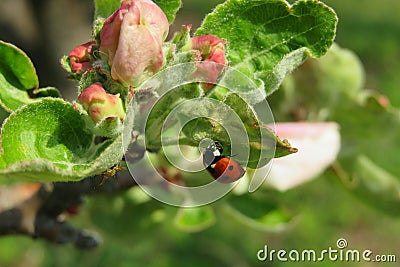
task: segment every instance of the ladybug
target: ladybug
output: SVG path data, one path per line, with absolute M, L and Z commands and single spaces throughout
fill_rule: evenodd
M 223 149 L 222 145 L 218 142 L 214 142 L 209 146 L 207 147 L 203 154 L 203 163 L 207 170 L 213 178 L 222 183 L 232 183 L 236 181 L 244 175 L 245 171 L 243 167 L 236 161 L 230 157 L 222 155 Z

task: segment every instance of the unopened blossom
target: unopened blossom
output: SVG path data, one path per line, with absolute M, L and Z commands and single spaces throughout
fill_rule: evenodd
M 87 88 L 80 94 L 78 98 L 78 102 L 81 103 L 84 108 L 95 123 L 107 118 L 114 117 L 118 117 L 123 121 L 125 114 L 122 101 L 119 94 L 115 95 L 107 93 L 100 83 L 95 83 Z
M 224 65 L 226 61 L 225 56 L 225 49 L 224 40 L 219 38 L 212 35 L 205 35 L 203 36 L 196 36 L 192 38 L 191 43 L 191 47 L 192 49 L 200 51 L 201 59 L 203 61 L 209 61 Z
M 202 36 L 196 36 L 191 39 L 191 49 L 199 51 L 197 61 L 203 61 L 197 65 L 196 75 L 198 79 L 200 77 L 208 82 L 205 87 L 206 90 L 211 88 L 216 81 L 220 73 L 227 61 L 225 55 L 225 47 L 224 40 L 219 38 L 212 35 L 206 35 Z
M 96 43 L 95 41 L 91 41 L 84 44 L 80 45 L 76 47 L 71 51 L 69 55 L 71 70 L 75 73 L 83 73 L 91 69 L 92 67 L 90 60 L 93 47 Z
M 121 7 L 105 20 L 103 27 L 100 34 L 100 54 L 108 63 L 111 67 L 111 75 L 113 79 L 125 84 L 136 85 L 159 70 L 162 66 L 164 62 L 164 57 L 162 49 L 162 44 L 168 34 L 169 24 L 166 16 L 161 9 L 156 4 L 149 0 L 126 0 L 121 2 Z

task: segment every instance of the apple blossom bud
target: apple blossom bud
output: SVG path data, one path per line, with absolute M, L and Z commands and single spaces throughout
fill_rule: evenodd
M 166 16 L 160 8 L 156 4 L 149 0 L 126 0 L 121 2 L 121 7 L 105 20 L 103 27 L 100 33 L 100 50 L 102 58 L 106 60 L 111 67 L 111 75 L 113 79 L 125 84 L 136 85 L 159 70 L 162 66 L 164 62 L 164 57 L 162 49 L 162 44 L 168 33 L 169 24 Z
M 95 41 L 91 41 L 84 44 L 80 45 L 76 47 L 71 51 L 69 55 L 71 70 L 75 73 L 83 73 L 92 68 L 90 60 L 91 55 L 93 47 L 96 43 Z
M 224 40 L 219 38 L 212 35 L 207 35 L 203 36 L 196 36 L 192 38 L 192 49 L 200 51 L 201 55 L 203 61 L 211 61 L 220 64 L 225 65 L 226 60 L 225 57 L 225 49 Z
M 79 95 L 78 100 L 82 105 L 95 123 L 107 118 L 112 117 L 119 117 L 121 121 L 124 119 L 125 113 L 123 108 L 123 104 L 119 94 L 115 95 L 107 93 L 104 89 L 100 83 L 95 83 L 87 88 Z
M 192 38 L 191 43 L 191 49 L 199 51 L 199 56 L 198 61 L 204 61 L 197 65 L 197 71 L 195 75 L 201 77 L 210 82 L 205 84 L 204 89 L 209 90 L 217 80 L 219 75 L 222 70 L 223 66 L 221 66 L 226 64 L 224 40 L 219 38 L 212 35 L 207 35 L 203 36 L 196 36 Z M 216 63 L 218 64 L 211 64 Z

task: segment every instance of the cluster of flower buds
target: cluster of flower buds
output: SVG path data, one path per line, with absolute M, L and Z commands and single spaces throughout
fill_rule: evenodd
M 162 66 L 164 62 L 164 57 L 162 49 L 162 45 L 168 33 L 169 25 L 167 18 L 163 11 L 155 4 L 149 0 L 126 0 L 121 3 L 121 7 L 105 20 L 103 27 L 100 34 L 100 54 L 103 59 L 107 60 L 111 67 L 111 74 L 112 78 L 124 84 L 136 85 L 159 70 Z
M 135 88 L 162 68 L 166 63 L 166 57 L 163 51 L 163 45 L 169 30 L 169 22 L 162 9 L 150 0 L 123 0 L 119 9 L 105 19 L 103 24 L 96 34 L 96 41 L 91 41 L 74 48 L 69 55 L 68 62 L 71 72 L 79 78 L 88 71 L 97 72 L 100 76 L 111 80 L 111 83 L 117 83 L 123 87 Z M 227 61 L 225 57 L 225 41 L 212 35 L 190 37 L 185 49 L 193 51 L 194 55 L 192 60 L 198 63 L 195 75 L 205 81 L 205 89 L 210 89 L 216 81 Z M 99 82 L 105 83 L 99 80 L 93 80 L 91 85 L 80 93 L 78 100 L 96 124 L 109 116 L 116 116 L 122 119 L 124 114 L 123 102 L 118 95 L 109 94 Z M 191 26 L 186 26 L 188 33 Z

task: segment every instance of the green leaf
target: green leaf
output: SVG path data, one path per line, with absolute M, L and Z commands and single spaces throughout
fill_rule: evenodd
M 7 178 L 11 182 L 27 180 L 34 181 L 69 181 L 78 180 L 102 172 L 119 162 L 123 154 L 121 137 L 95 145 L 94 137 L 86 128 L 85 122 L 79 112 L 75 110 L 71 104 L 60 99 L 50 98 L 45 98 L 41 100 L 24 106 L 10 115 L 5 122 L 2 129 L 2 161 L 0 175 Z
M 197 84 L 188 85 L 169 92 L 163 96 L 153 108 L 146 123 L 146 136 L 147 148 L 157 148 L 161 146 L 161 133 L 163 129 L 163 138 L 173 140 L 180 134 L 181 144 L 196 146 L 204 139 L 210 139 L 218 141 L 224 146 L 224 154 L 229 155 L 235 155 L 236 160 L 250 168 L 258 168 L 265 165 L 274 157 L 279 157 L 290 154 L 296 151 L 290 145 L 287 141 L 282 141 L 265 125 L 260 122 L 252 107 L 243 99 L 235 93 L 228 93 L 223 101 L 216 100 L 205 98 L 199 98 L 201 93 Z M 182 132 L 170 131 L 166 131 L 166 127 L 177 129 L 182 129 Z M 168 115 L 172 117 L 172 121 L 167 120 Z M 136 115 L 135 118 L 140 117 Z
M 362 89 L 364 85 L 365 75 L 363 67 L 359 58 L 351 51 L 340 47 L 335 43 L 325 55 L 317 59 L 309 59 L 291 75 L 287 77 L 283 84 L 281 89 L 269 97 L 269 101 L 271 108 L 278 116 L 283 114 L 296 113 L 296 109 L 305 108 L 311 118 L 321 113 L 321 108 L 328 115 L 339 110 L 337 106 L 342 106 L 344 103 L 342 99 L 343 95 L 357 102 L 363 93 Z M 289 120 L 292 118 L 279 118 L 282 120 Z
M 264 100 L 265 95 L 256 88 L 245 81 L 252 83 L 244 74 L 238 79 L 233 70 L 226 71 L 229 75 L 224 76 L 221 82 L 221 88 L 226 91 L 220 94 L 210 94 L 209 97 L 204 97 L 204 93 L 199 84 L 193 76 L 197 69 L 197 65 L 192 63 L 174 65 L 159 73 L 142 85 L 143 89 L 136 90 L 134 99 L 131 105 L 134 113 L 135 124 L 135 131 L 145 135 L 146 149 L 157 150 L 162 146 L 171 145 L 182 145 L 197 146 L 207 139 L 218 141 L 224 146 L 224 155 L 230 156 L 235 155 L 235 160 L 249 168 L 258 168 L 265 165 L 274 157 L 280 157 L 295 152 L 288 142 L 280 140 L 265 124 L 272 122 L 272 115 L 267 104 Z M 252 102 L 255 106 L 251 106 L 248 101 Z M 199 82 L 203 82 L 200 77 Z
M 61 97 L 60 92 L 55 87 L 38 88 L 39 84 L 38 78 L 34 67 L 28 56 L 23 51 L 11 44 L 1 41 L 0 42 L 0 106 L 9 112 L 13 111 L 25 104 L 36 101 L 36 98 L 49 97 Z
M 0 121 L 2 122 L 9 116 L 9 112 L 7 112 L 0 104 Z
M 318 59 L 314 59 L 310 60 L 311 64 L 314 64 L 313 68 L 315 68 L 315 78 L 318 79 L 318 86 L 324 95 L 319 94 L 320 97 L 328 98 L 338 100 L 338 91 L 342 92 L 351 98 L 357 100 L 364 86 L 365 78 L 365 72 L 361 61 L 355 53 L 350 50 L 341 47 L 336 44 L 334 44 L 324 56 Z M 336 104 L 335 102 L 330 104 Z
M 239 195 L 241 196 L 230 195 L 229 199 L 225 206 L 225 211 L 236 220 L 251 228 L 268 232 L 275 232 L 283 230 L 289 225 L 293 217 L 277 206 L 275 202 L 271 199 L 260 198 L 254 194 Z
M 32 99 L 28 96 L 27 90 L 38 88 L 39 83 L 34 66 L 27 55 L 23 51 L 11 44 L 1 41 L 0 42 L 0 103 L 5 110 L 9 111 L 13 111 L 23 104 L 32 102 Z
M 297 151 L 291 147 L 289 143 L 281 141 L 268 127 L 260 122 L 254 110 L 245 100 L 235 93 L 228 93 L 223 101 L 217 101 L 213 102 L 205 101 L 201 101 L 196 107 L 195 115 L 202 118 L 190 120 L 193 115 L 193 106 L 189 106 L 187 112 L 183 112 L 182 117 L 188 116 L 182 120 L 187 122 L 182 131 L 193 144 L 198 144 L 202 140 L 208 138 L 219 141 L 224 148 L 223 154 L 231 156 L 235 154 L 235 160 L 247 167 L 255 169 L 265 165 L 274 157 L 279 157 L 290 154 Z M 229 107 L 225 109 L 224 104 Z
M 155 2 L 163 11 L 165 13 L 170 24 L 172 24 L 175 19 L 175 16 L 178 11 L 181 7 L 182 3 L 181 4 L 181 0 L 155 0 L 152 2 Z
M 37 88 L 39 83 L 37 75 L 34 67 L 28 56 L 21 50 L 12 44 L 1 41 L 0 42 L 1 67 L 3 72 L 10 76 L 10 81 L 16 84 L 25 90 Z
M 397 216 L 400 214 L 400 179 L 394 176 L 374 163 L 373 161 L 364 155 L 361 155 L 357 157 L 352 183 L 356 184 L 351 191 L 353 192 L 367 202 L 381 210 Z
M 104 119 L 97 124 L 93 131 L 96 135 L 101 136 L 114 138 L 120 135 L 123 127 L 121 121 L 119 117 L 111 117 L 113 118 L 108 118 Z
M 297 150 L 291 147 L 287 141 L 283 141 L 266 125 L 260 120 L 252 107 L 245 101 L 235 93 L 232 93 L 227 95 L 224 101 L 227 105 L 234 109 L 242 121 L 246 126 L 246 130 L 250 145 L 250 168 L 256 168 L 256 164 L 259 160 L 259 155 L 269 155 L 272 157 L 281 157 L 296 152 Z M 263 158 L 260 165 L 257 167 L 264 166 L 272 158 Z
M 95 18 L 101 17 L 104 18 L 110 17 L 109 16 L 120 7 L 120 0 L 94 0 L 95 4 Z M 165 13 L 170 24 L 174 21 L 176 13 L 180 9 L 181 5 L 181 0 L 154 0 L 153 2 L 157 4 L 163 11 Z
M 160 147 L 161 143 L 161 133 L 164 121 L 171 112 L 174 109 L 181 103 L 186 100 L 193 99 L 199 97 L 202 93 L 196 84 L 192 84 L 187 86 L 183 86 L 174 90 L 172 90 L 167 93 L 160 98 L 157 103 L 151 111 L 148 118 L 146 122 L 146 140 L 148 148 L 156 148 Z M 147 98 L 143 97 L 143 102 L 145 106 Z M 134 117 L 139 117 L 138 114 Z M 152 95 L 147 97 L 153 97 Z
M 62 97 L 61 94 L 57 88 L 51 87 L 44 87 L 46 88 L 41 88 L 32 90 L 32 95 L 33 93 L 34 98 L 51 97 L 60 98 Z
M 228 0 L 216 8 L 212 13 L 207 16 L 202 25 L 194 34 L 199 35 L 211 34 L 229 41 L 229 51 L 228 58 L 231 62 L 231 66 L 239 70 L 252 79 L 260 86 L 264 87 L 266 92 L 270 94 L 277 89 L 286 75 L 303 63 L 307 56 L 318 57 L 324 54 L 332 44 L 335 36 L 337 17 L 331 9 L 319 1 L 299 1 L 291 6 L 285 1 L 281 0 Z
M 94 0 L 95 10 L 95 17 L 94 15 L 95 20 L 99 17 L 106 18 L 108 17 L 115 11 L 120 7 L 120 0 Z
M 4 158 L 8 164 L 12 164 L 22 160 L 30 160 L 38 158 L 45 158 L 56 161 L 69 163 L 75 157 L 82 157 L 90 145 L 93 136 L 83 130 L 85 126 L 78 113 L 72 107 L 72 106 L 61 101 L 51 102 L 46 99 L 46 101 L 29 105 L 12 114 L 5 123 L 2 129 L 2 146 L 4 153 Z
M 196 232 L 201 231 L 209 227 L 215 223 L 215 216 L 213 210 L 210 206 L 201 206 L 203 207 L 189 208 L 180 208 L 176 217 L 174 221 L 175 226 L 181 230 L 187 232 Z

